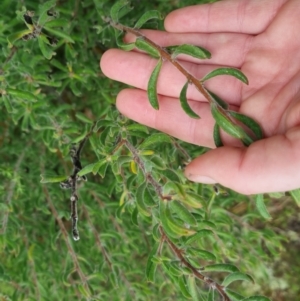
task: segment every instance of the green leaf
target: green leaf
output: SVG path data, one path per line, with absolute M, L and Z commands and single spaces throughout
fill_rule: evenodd
M 215 123 L 213 131 L 213 135 L 214 141 L 216 147 L 222 147 L 223 145 L 222 138 L 221 140 L 220 126 L 216 123 Z
M 296 203 L 299 208 L 300 206 L 300 189 L 296 189 L 288 192 L 290 193 L 290 194 Z
M 178 217 L 186 223 L 190 225 L 195 226 L 197 225 L 197 222 L 194 216 L 187 210 L 185 206 L 183 206 L 180 202 L 176 201 L 172 201 L 171 203 L 170 201 L 170 207 L 172 210 L 172 211 L 176 213 Z
M 103 163 L 105 164 L 101 164 L 98 170 L 98 173 L 103 179 L 104 177 L 105 176 L 108 165 L 109 165 L 108 162 Z
M 82 176 L 87 174 L 93 172 L 93 170 L 95 166 L 98 163 L 91 163 L 93 164 L 89 164 L 84 167 L 78 172 L 78 176 Z
M 192 118 L 198 119 L 201 117 L 193 111 L 189 105 L 186 97 L 188 85 L 189 83 L 187 82 L 183 87 L 180 93 L 180 101 L 182 109 L 184 110 L 186 114 L 190 116 Z
M 41 180 L 40 183 L 55 183 L 64 181 L 69 177 L 67 176 L 60 176 L 50 177 L 52 176 L 39 175 L 41 176 Z
M 182 225 L 177 222 L 172 216 L 168 204 L 166 205 L 165 212 L 166 220 L 169 227 L 172 231 L 180 236 L 189 236 L 194 234 L 195 232 L 195 231 L 182 226 Z
M 139 149 L 145 149 L 149 147 L 151 145 L 161 143 L 171 143 L 173 142 L 171 137 L 163 133 L 155 133 L 143 141 L 144 142 L 139 145 Z
M 207 301 L 215 301 L 215 289 L 211 288 L 210 288 L 207 299 Z
M 33 94 L 30 92 L 19 90 L 18 89 L 6 88 L 6 93 L 10 95 L 11 96 L 24 100 L 27 100 L 31 102 L 35 102 L 37 101 L 37 97 Z
M 92 172 L 95 176 L 98 172 L 99 173 L 99 169 L 104 165 L 106 164 L 107 166 L 107 160 L 105 159 L 103 159 L 94 164 L 93 169 L 92 167 Z M 105 176 L 100 174 L 103 178 Z M 105 168 L 106 170 L 106 167 Z
M 136 198 L 137 206 L 139 213 L 147 217 L 151 216 L 151 214 L 152 213 L 148 212 L 147 208 L 144 203 L 144 194 L 147 184 L 147 182 L 144 182 L 143 184 L 138 187 L 136 194 Z
M 241 300 L 244 301 L 271 301 L 270 299 L 264 296 L 253 296 L 249 297 Z
M 241 301 L 245 298 L 243 296 L 231 290 L 227 289 L 226 290 L 227 295 L 231 298 L 232 301 Z
M 253 142 L 253 139 L 245 132 L 243 128 L 236 124 L 230 117 L 228 111 L 225 110 L 217 104 L 212 103 L 214 104 L 211 104 L 211 112 L 217 124 L 226 132 L 233 137 L 241 140 L 244 144 L 248 146 L 249 145 Z
M 84 114 L 80 112 L 78 112 L 75 114 L 76 118 L 77 118 L 85 123 L 93 124 L 92 123 L 94 122 L 90 119 Z
M 178 285 L 182 294 L 185 298 L 191 298 L 191 296 L 188 290 L 186 281 L 184 276 L 178 278 Z
M 162 65 L 162 60 L 160 59 L 157 64 L 152 73 L 149 80 L 147 89 L 148 97 L 150 103 L 153 108 L 157 110 L 159 109 L 159 105 L 157 93 L 157 84 L 159 73 L 161 69 Z
M 164 230 L 168 237 L 176 238 L 180 237 L 180 234 L 173 230 L 169 225 L 168 220 L 166 216 L 166 201 L 162 201 L 162 199 L 159 203 L 159 208 L 160 220 L 162 224 L 162 226 Z
M 116 43 L 118 47 L 125 51 L 129 51 L 135 48 L 135 43 L 125 43 L 123 40 L 125 34 L 124 33 L 119 31 L 116 28 L 115 30 L 115 35 Z
M 204 267 L 204 271 L 207 272 L 228 272 L 230 273 L 239 272 L 238 268 L 236 266 L 229 264 L 214 264 L 212 265 L 208 265 Z
M 187 282 L 188 290 L 191 296 L 193 301 L 199 301 L 199 296 L 195 280 L 195 278 L 192 274 L 191 276 L 188 276 Z
M 145 12 L 136 23 L 134 27 L 135 29 L 139 29 L 140 28 L 147 22 L 152 19 L 163 19 L 163 17 L 159 11 L 155 10 L 151 10 L 146 12 Z
M 140 124 L 135 123 L 135 124 L 128 125 L 126 128 L 128 131 L 137 131 L 146 132 L 144 133 L 149 134 L 149 130 L 148 127 Z
M 120 18 L 130 11 L 132 8 L 129 6 L 130 2 L 126 0 L 121 0 L 117 2 L 111 7 L 110 13 L 111 19 L 116 23 L 118 22 Z
M 32 30 L 28 29 L 26 30 L 22 30 L 22 31 L 11 34 L 7 37 L 8 44 L 10 48 L 13 47 L 14 42 L 20 39 L 26 35 L 32 33 Z
M 175 46 L 171 46 L 167 48 L 174 52 L 172 52 L 172 58 L 174 58 L 175 59 L 178 55 L 183 54 L 184 54 L 200 59 L 210 59 L 211 57 L 211 53 L 207 50 L 201 47 L 188 44 L 181 44 L 183 45 Z
M 217 102 L 223 109 L 227 110 L 228 108 L 228 104 L 222 99 L 217 95 L 209 90 L 207 89 L 205 90 L 208 92 L 215 102 Z
M 195 249 L 197 250 L 193 250 L 192 253 L 195 254 L 193 255 L 198 257 L 196 258 L 201 258 L 205 260 L 210 260 L 214 261 L 216 260 L 216 256 L 212 253 L 208 251 L 199 249 Z
M 235 272 L 233 273 L 228 275 L 223 281 L 222 285 L 226 287 L 232 283 L 232 282 L 237 281 L 248 281 L 254 283 L 254 281 L 252 277 L 250 275 L 239 272 Z
M 155 283 L 155 274 L 157 266 L 157 263 L 154 263 L 152 260 L 153 256 L 157 254 L 157 251 L 159 247 L 159 243 L 155 243 L 151 251 L 150 252 L 147 262 L 146 267 L 146 275 L 147 281 Z
M 47 38 L 43 35 L 39 35 L 38 40 L 39 47 L 44 57 L 49 60 L 52 58 L 53 52 L 51 48 L 48 44 L 48 42 Z
M 203 237 L 212 236 L 214 235 L 213 231 L 208 229 L 203 229 L 199 231 L 195 234 L 191 236 L 186 240 L 186 244 L 190 244 L 203 238 Z
M 216 76 L 223 75 L 229 75 L 235 77 L 241 81 L 246 84 L 248 84 L 248 80 L 246 76 L 238 69 L 232 68 L 219 68 L 217 69 L 216 69 L 207 74 L 205 77 L 201 79 L 201 82 L 203 82 L 207 80 Z
M 159 50 L 152 45 L 149 41 L 145 40 L 145 37 L 141 36 L 136 39 L 135 44 L 136 48 L 145 52 L 151 56 L 155 58 L 160 58 L 160 54 Z M 162 61 L 161 59 L 160 61 Z
M 265 205 L 264 200 L 263 194 L 257 194 L 255 198 L 256 203 L 256 207 L 261 216 L 265 219 L 268 220 L 272 219 L 272 218 L 267 209 Z
M 157 205 L 157 204 L 154 200 L 148 188 L 146 187 L 144 191 L 144 204 L 147 206 L 152 207 Z
M 50 21 L 49 21 L 44 28 L 50 28 L 61 27 L 66 28 L 70 24 L 68 20 L 66 19 L 54 19 Z
M 41 5 L 39 5 L 39 17 L 38 22 L 40 26 L 43 26 L 50 18 L 47 13 L 53 6 L 54 8 L 56 4 L 56 0 L 50 0 L 52 1 L 47 1 Z
M 54 29 L 50 27 L 45 26 L 44 28 L 50 33 L 65 40 L 66 42 L 71 43 L 75 43 L 75 41 L 67 34 L 63 31 L 55 29 Z
M 251 130 L 252 130 L 255 135 L 257 140 L 259 140 L 263 138 L 263 133 L 261 128 L 257 122 L 251 118 L 242 114 L 233 111 L 229 111 L 230 115 L 232 116 L 243 123 L 245 125 Z

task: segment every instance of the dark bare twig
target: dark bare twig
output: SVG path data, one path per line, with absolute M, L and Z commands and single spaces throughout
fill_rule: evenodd
M 79 199 L 77 192 L 77 181 L 83 180 L 85 181 L 87 180 L 86 176 L 79 176 L 78 174 L 82 168 L 82 165 L 80 160 L 80 156 L 83 148 L 87 140 L 92 133 L 96 123 L 94 123 L 90 130 L 84 138 L 80 142 L 77 148 L 76 145 L 72 145 L 70 149 L 70 155 L 73 165 L 73 171 L 67 180 L 60 183 L 60 187 L 64 189 L 71 189 L 71 195 L 70 199 L 71 203 L 71 213 L 72 227 L 72 231 L 73 239 L 76 241 L 80 239 L 79 232 L 77 227 L 78 219 L 77 207 L 77 203 Z

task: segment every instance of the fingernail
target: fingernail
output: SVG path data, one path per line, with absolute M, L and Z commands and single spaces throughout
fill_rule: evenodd
M 215 180 L 209 177 L 205 176 L 197 175 L 193 174 L 189 174 L 188 176 L 187 174 L 188 179 L 192 181 L 201 183 L 206 184 L 215 184 L 216 182 Z

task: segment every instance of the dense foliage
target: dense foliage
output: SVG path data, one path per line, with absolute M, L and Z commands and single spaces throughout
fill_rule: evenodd
M 294 255 L 294 261 L 298 262 L 296 250 L 298 223 L 294 204 L 287 194 L 265 195 L 271 217 L 266 210 L 261 195 L 256 199 L 225 190 L 221 187 L 191 183 L 184 178 L 182 171 L 186 163 L 206 150 L 197 146 L 190 145 L 132 122 L 119 114 L 114 105 L 115 98 L 122 85 L 104 77 L 99 68 L 99 59 L 105 50 L 116 46 L 114 29 L 104 22 L 114 1 L 102 0 L 68 1 L 49 1 L 41 5 L 38 0 L 14 1 L 3 0 L 0 5 L 0 43 L 1 47 L 0 84 L 1 125 L 0 130 L 1 163 L 0 168 L 0 300 L 217 300 L 222 300 L 215 287 L 223 285 L 232 300 L 240 300 L 253 295 L 294 299 L 300 293 L 295 275 L 299 271 L 296 265 L 290 267 L 289 252 Z M 164 1 L 160 0 L 143 2 L 137 0 L 132 2 L 134 9 L 122 19 L 130 27 L 146 11 L 155 9 L 166 13 L 175 8 L 206 1 Z M 76 210 L 78 214 L 79 242 L 76 230 Z M 78 208 L 74 207 L 74 196 L 78 199 Z M 197 273 L 206 277 L 203 282 Z M 72 203 L 72 220 L 69 214 Z M 268 300 L 262 298 L 244 300 Z M 157 27 L 163 28 L 161 20 Z

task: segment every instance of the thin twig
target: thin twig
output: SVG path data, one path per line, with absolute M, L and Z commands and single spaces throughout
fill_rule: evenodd
M 173 252 L 178 258 L 181 262 L 181 263 L 190 269 L 195 277 L 199 279 L 208 285 L 211 289 L 216 289 L 223 298 L 224 301 L 231 301 L 229 297 L 226 293 L 223 286 L 214 281 L 208 277 L 207 277 L 202 274 L 192 265 L 187 261 L 183 255 L 183 252 L 179 249 L 176 246 L 168 237 L 161 227 L 160 226 L 159 230 L 162 236 L 169 246 L 170 248 Z
M 78 146 L 72 145 L 70 149 L 70 155 L 73 165 L 73 172 L 66 181 L 60 182 L 60 187 L 64 189 L 71 189 L 71 195 L 70 199 L 71 203 L 71 209 L 72 231 L 72 235 L 74 240 L 76 241 L 80 239 L 79 232 L 77 226 L 78 220 L 77 205 L 79 198 L 77 192 L 77 181 L 83 180 L 87 180 L 86 176 L 78 176 L 78 174 L 82 168 L 82 165 L 80 160 L 80 156 L 83 148 L 87 140 L 92 133 L 96 123 L 94 122 L 90 130 L 84 138 L 80 142 Z
M 46 197 L 47 202 L 51 211 L 59 226 L 64 239 L 67 246 L 68 251 L 72 259 L 74 266 L 75 269 L 80 278 L 83 285 L 86 291 L 91 295 L 91 294 L 87 280 L 87 278 L 81 269 L 80 266 L 77 256 L 68 238 L 68 233 L 61 219 L 59 218 L 58 213 L 50 197 L 50 195 L 46 186 L 44 184 L 43 189 L 44 193 Z
M 200 81 L 185 69 L 178 61 L 174 59 L 170 53 L 165 49 L 155 43 L 142 34 L 140 31 L 133 28 L 128 27 L 119 23 L 115 23 L 110 19 L 105 19 L 105 21 L 110 23 L 111 26 L 121 31 L 130 33 L 136 36 L 137 37 L 141 37 L 149 44 L 159 52 L 162 59 L 168 61 L 175 67 L 186 77 L 188 82 L 194 84 L 198 91 L 206 98 L 209 103 L 213 103 L 215 102 L 211 95 L 208 92 L 204 87 L 203 83 Z
M 151 173 L 147 173 L 146 170 L 143 160 L 140 157 L 138 152 L 135 148 L 130 142 L 126 140 L 124 144 L 132 154 L 134 160 L 138 166 L 142 171 L 146 178 L 148 182 L 152 185 L 156 192 L 159 197 L 164 200 L 170 200 L 173 198 L 172 197 L 167 195 L 163 195 L 162 190 L 163 192 L 163 187 L 155 180 Z

